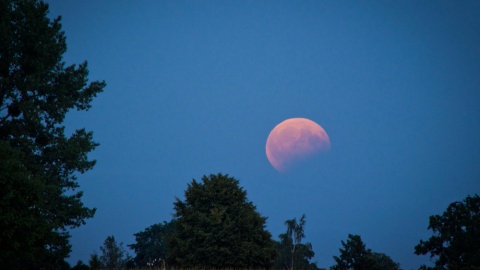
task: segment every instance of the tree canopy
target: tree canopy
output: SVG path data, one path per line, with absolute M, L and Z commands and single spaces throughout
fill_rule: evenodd
M 253 203 L 247 200 L 246 191 L 239 187 L 239 181 L 230 176 L 219 174 L 215 175 L 203 176 L 201 183 L 194 180 L 189 184 L 185 192 L 185 202 L 177 198 L 174 207 L 175 231 L 168 240 L 169 250 L 169 261 L 180 267 L 233 268 L 267 268 L 272 266 L 275 255 L 274 243 L 269 232 L 265 230 L 266 217 L 261 216 L 257 211 Z
M 100 261 L 101 261 L 104 268 L 111 270 L 118 270 L 122 268 L 125 264 L 127 260 L 127 255 L 122 242 L 117 243 L 113 235 L 107 237 L 104 242 L 103 246 L 100 247 L 102 254 L 100 257 Z
M 348 237 L 347 242 L 341 241 L 343 248 L 339 249 L 340 253 L 340 257 L 334 256 L 336 264 L 329 269 L 333 270 L 400 270 L 400 265 L 396 263 L 388 256 L 384 254 L 372 252 L 372 249 L 367 249 L 360 236 L 358 235 L 353 235 L 349 234 Z
M 68 229 L 77 227 L 83 224 L 85 219 L 93 217 L 95 210 L 84 206 L 81 200 L 83 192 L 78 192 L 77 176 L 93 168 L 95 161 L 88 158 L 87 154 L 99 145 L 93 141 L 92 133 L 80 128 L 68 137 L 65 133 L 65 128 L 62 124 L 67 112 L 73 109 L 80 110 L 89 110 L 92 99 L 104 89 L 106 83 L 94 81 L 88 84 L 88 74 L 87 63 L 67 66 L 61 59 L 66 50 L 66 37 L 61 30 L 60 17 L 53 20 L 48 19 L 48 5 L 41 1 L 29 0 L 2 0 L 0 4 L 0 150 L 0 237 L 0 265 L 8 269 L 37 268 L 66 268 L 65 260 L 71 251 Z
M 96 252 L 90 255 L 89 263 L 90 269 L 95 270 L 99 270 L 103 267 L 102 260 L 101 262 L 100 258 Z
M 306 244 L 301 243 L 302 239 L 305 237 L 304 228 L 306 221 L 305 215 L 303 215 L 297 223 L 296 218 L 285 221 L 287 228 L 286 232 L 280 235 L 280 241 L 276 245 L 278 254 L 275 260 L 275 269 L 318 269 L 316 263 L 309 262 L 315 255 L 311 244 L 307 242 Z
M 147 228 L 143 231 L 134 234 L 136 242 L 137 243 L 128 245 L 136 254 L 134 259 L 136 266 L 145 267 L 157 261 L 159 265 L 161 261 L 166 259 L 167 249 L 167 244 L 166 239 L 173 233 L 174 227 L 174 222 L 172 221 L 170 222 L 166 222 L 155 224 Z
M 428 229 L 433 230 L 433 236 L 427 241 L 420 240 L 420 243 L 415 248 L 415 254 L 420 255 L 425 255 L 430 252 L 430 258 L 435 258 L 435 267 L 422 266 L 422 269 L 480 269 L 480 198 L 477 194 L 472 197 L 468 195 L 463 202 L 454 202 L 450 204 L 445 212 L 441 215 L 434 215 L 430 217 Z

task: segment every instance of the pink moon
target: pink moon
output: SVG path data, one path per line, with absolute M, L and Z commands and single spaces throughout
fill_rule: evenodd
M 321 152 L 328 151 L 330 148 L 330 141 L 329 137 L 323 128 L 318 124 L 311 120 L 304 118 L 290 118 L 275 126 L 268 136 L 266 144 L 266 154 L 269 161 L 276 170 L 283 173 L 287 172 L 295 165 Z

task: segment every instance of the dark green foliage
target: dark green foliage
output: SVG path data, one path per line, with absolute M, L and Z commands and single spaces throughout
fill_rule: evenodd
M 334 260 L 336 261 L 337 265 L 331 267 L 332 270 L 342 270 L 346 269 L 361 270 L 368 270 L 373 268 L 373 261 L 369 255 L 371 254 L 371 250 L 366 248 L 359 235 L 353 235 L 349 234 L 347 242 L 341 241 L 343 248 L 339 249 L 340 253 L 340 257 L 334 256 Z
M 66 49 L 65 36 L 61 30 L 60 17 L 52 21 L 47 17 L 48 5 L 40 1 L 30 0 L 0 0 L 0 152 L 1 167 L 0 175 L 0 266 L 6 269 L 43 268 L 50 269 L 67 267 L 64 260 L 72 250 L 69 244 L 69 229 L 83 225 L 85 219 L 93 217 L 95 210 L 84 207 L 81 201 L 82 193 L 75 191 L 78 186 L 76 175 L 91 169 L 96 162 L 88 159 L 87 154 L 99 145 L 92 141 L 92 134 L 82 129 L 76 131 L 68 138 L 64 133 L 63 121 L 67 112 L 72 109 L 87 110 L 92 100 L 106 85 L 102 82 L 94 82 L 87 85 L 88 72 L 86 63 L 76 66 L 65 66 L 61 58 Z
M 430 267 L 422 266 L 422 269 L 480 269 L 480 198 L 477 194 L 472 197 L 467 196 L 463 202 L 455 202 L 450 204 L 445 212 L 441 215 L 435 215 L 430 217 L 428 229 L 433 230 L 433 236 L 427 241 L 420 240 L 420 243 L 415 248 L 415 254 L 420 255 L 424 255 L 430 252 L 430 258 L 436 258 L 435 267 Z
M 104 242 L 103 246 L 100 247 L 102 254 L 100 257 L 100 261 L 102 262 L 103 267 L 108 268 L 106 269 L 112 270 L 121 269 L 124 265 L 127 259 L 126 257 L 126 253 L 123 247 L 123 243 L 117 243 L 113 235 L 107 237 Z
M 101 261 L 97 253 L 95 251 L 90 257 L 89 263 L 90 269 L 94 270 L 98 270 L 102 268 L 103 266 Z
M 146 267 L 148 263 L 156 262 L 166 258 L 167 250 L 167 245 L 166 241 L 167 237 L 173 233 L 174 227 L 174 221 L 168 222 L 170 223 L 165 222 L 153 225 L 145 229 L 144 231 L 134 234 L 136 242 L 137 243 L 128 245 L 136 254 L 134 260 L 136 266 L 142 267 Z
M 202 182 L 192 181 L 185 192 L 185 202 L 177 198 L 174 204 L 175 212 L 174 216 L 176 220 L 175 231 L 168 240 L 169 251 L 168 258 L 171 263 L 182 268 L 264 268 L 272 267 L 275 254 L 274 243 L 269 232 L 265 230 L 266 218 L 260 215 L 253 204 L 247 200 L 246 193 L 239 185 L 238 180 L 223 174 L 204 176 Z
M 315 262 L 309 262 L 314 257 L 315 253 L 313 251 L 312 245 L 309 243 L 301 244 L 297 244 L 295 251 L 293 254 L 293 261 L 294 269 L 310 269 L 314 270 L 318 269 L 318 268 Z M 278 254 L 275 261 L 274 269 L 292 269 L 292 250 L 291 252 L 292 243 L 282 237 L 286 234 L 280 234 L 281 241 L 276 243 L 276 249 Z
M 388 256 L 386 254 L 373 252 L 371 256 L 375 263 L 375 269 L 382 270 L 400 270 L 400 264 L 395 262 Z
M 91 269 L 87 266 L 89 265 L 84 264 L 83 261 L 79 260 L 75 266 L 71 268 L 73 269 L 71 270 L 86 270 Z
M 304 230 L 304 226 L 306 222 L 305 215 L 302 215 L 298 223 L 296 218 L 286 221 L 287 229 L 286 233 L 280 235 L 280 242 L 277 242 L 276 248 L 278 254 L 275 260 L 275 269 L 318 269 L 317 264 L 309 261 L 314 257 L 315 253 L 313 252 L 312 245 L 308 242 L 304 244 L 300 241 L 305 237 Z
M 388 256 L 384 254 L 372 252 L 371 249 L 367 249 L 360 236 L 358 235 L 353 235 L 349 234 L 347 242 L 341 241 L 343 248 L 340 249 L 340 257 L 334 256 L 334 260 L 338 263 L 329 269 L 336 270 L 400 270 L 400 265 L 396 263 Z
M 128 255 L 127 256 L 126 260 L 125 258 L 124 268 L 127 269 L 138 269 L 133 257 L 132 257 Z

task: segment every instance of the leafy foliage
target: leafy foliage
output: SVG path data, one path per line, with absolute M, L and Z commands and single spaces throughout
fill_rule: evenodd
M 340 249 L 340 257 L 334 256 L 334 259 L 337 263 L 329 269 L 336 270 L 345 270 L 349 269 L 356 270 L 399 270 L 400 268 L 399 264 L 394 262 L 390 257 L 384 254 L 372 252 L 371 249 L 367 249 L 360 236 L 358 235 L 353 235 L 349 234 L 347 242 L 341 241 L 343 248 Z
M 420 255 L 424 255 L 430 252 L 430 258 L 436 258 L 435 267 L 430 267 L 422 266 L 422 269 L 476 269 L 480 268 L 480 198 L 477 194 L 472 197 L 467 196 L 463 202 L 455 202 L 450 204 L 445 212 L 441 215 L 435 215 L 430 217 L 428 229 L 433 230 L 433 236 L 427 241 L 420 240 L 420 243 L 415 248 L 415 254 Z
M 48 5 L 40 1 L 30 0 L 2 0 L 0 4 L 0 149 L 0 163 L 3 167 L 0 171 L 0 243 L 0 265 L 8 269 L 35 268 L 63 268 L 68 267 L 64 260 L 71 251 L 68 229 L 77 227 L 83 224 L 85 219 L 93 217 L 95 210 L 84 207 L 81 201 L 82 193 L 74 191 L 78 186 L 76 175 L 90 170 L 96 163 L 86 157 L 98 144 L 92 141 L 92 133 L 83 129 L 77 130 L 69 137 L 65 135 L 63 123 L 66 114 L 70 109 L 85 110 L 90 109 L 90 101 L 105 88 L 105 82 L 93 82 L 87 85 L 88 68 L 86 64 L 66 66 L 61 57 L 66 50 L 65 34 L 61 31 L 60 17 L 52 21 L 47 17 Z
M 86 270 L 91 269 L 87 266 L 89 265 L 84 264 L 83 261 L 80 260 L 76 262 L 78 263 L 73 267 L 72 266 L 72 270 Z
M 89 262 L 90 269 L 94 270 L 98 270 L 102 268 L 103 266 L 101 261 L 97 253 L 96 252 L 92 254 L 91 254 Z
M 349 234 L 347 242 L 341 241 L 343 248 L 339 249 L 340 251 L 340 257 L 334 256 L 334 260 L 338 263 L 330 268 L 333 270 L 353 269 L 355 270 L 372 269 L 374 264 L 373 261 L 369 255 L 371 254 L 371 250 L 366 248 L 359 235 L 353 235 Z
M 136 265 L 142 267 L 148 266 L 153 262 L 157 260 L 166 258 L 167 250 L 167 245 L 166 241 L 167 237 L 173 233 L 174 227 L 174 221 L 168 222 L 170 223 L 165 222 L 153 225 L 147 228 L 143 231 L 134 234 L 136 242 L 137 243 L 128 245 L 136 253 L 136 257 L 134 259 Z
M 203 176 L 202 182 L 192 181 L 185 192 L 185 202 L 177 198 L 174 204 L 175 212 L 174 216 L 176 220 L 174 233 L 168 240 L 169 250 L 168 259 L 174 264 L 180 267 L 187 268 L 195 267 L 208 268 L 266 268 L 272 266 L 275 255 L 274 243 L 269 232 L 265 230 L 266 218 L 260 215 L 253 204 L 247 200 L 246 193 L 239 185 L 238 180 L 221 174 L 213 175 Z
M 310 260 L 314 257 L 315 253 L 313 252 L 312 245 L 308 242 L 304 244 L 300 241 L 305 237 L 304 230 L 304 226 L 306 222 L 305 215 L 302 215 L 298 223 L 296 218 L 286 221 L 287 229 L 286 233 L 280 235 L 280 242 L 277 242 L 276 248 L 277 248 L 278 255 L 275 261 L 275 269 L 318 269 L 315 263 L 311 263 Z
M 102 262 L 102 265 L 108 269 L 121 269 L 124 265 L 127 260 L 125 249 L 123 247 L 123 243 L 117 243 L 113 235 L 107 237 L 104 242 L 103 246 L 100 247 L 102 254 L 100 257 L 100 261 Z
M 375 263 L 375 269 L 382 270 L 400 270 L 400 264 L 395 262 L 388 256 L 386 254 L 373 252 L 371 256 Z

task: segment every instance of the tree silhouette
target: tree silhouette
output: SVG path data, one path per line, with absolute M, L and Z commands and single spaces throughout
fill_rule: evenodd
M 372 252 L 371 249 L 367 249 L 360 236 L 358 235 L 353 235 L 349 234 L 348 237 L 347 242 L 341 241 L 343 248 L 339 249 L 340 253 L 340 257 L 334 256 L 336 264 L 329 269 L 333 270 L 400 270 L 400 265 L 396 263 L 388 256 L 384 254 Z
M 153 225 L 145 229 L 144 231 L 134 234 L 136 242 L 137 243 L 128 245 L 136 254 L 134 260 L 137 266 L 144 267 L 151 263 L 156 262 L 159 264 L 166 259 L 167 249 L 167 244 L 166 239 L 173 233 L 174 229 L 174 221 L 168 222 L 170 223 L 165 222 Z
M 304 244 L 300 242 L 305 237 L 304 228 L 306 221 L 305 215 L 303 215 L 297 223 L 296 218 L 285 221 L 285 225 L 287 226 L 287 230 L 285 234 L 280 234 L 280 241 L 277 245 L 278 256 L 275 261 L 275 269 L 289 269 L 293 270 L 294 268 L 299 269 L 318 269 L 315 263 L 310 263 L 309 260 L 314 257 L 315 253 L 313 251 L 312 245 L 308 242 Z
M 78 263 L 73 267 L 72 266 L 72 270 L 88 270 L 90 269 L 87 265 L 83 263 L 84 262 L 80 260 L 76 262 Z
M 61 57 L 66 50 L 66 39 L 61 29 L 60 18 L 50 20 L 47 16 L 49 6 L 41 1 L 29 0 L 2 0 L 0 7 L 0 153 L 0 226 L 0 265 L 6 269 L 61 269 L 69 266 L 64 260 L 71 251 L 69 229 L 83 225 L 85 219 L 93 217 L 95 210 L 85 207 L 81 200 L 83 192 L 78 192 L 77 176 L 93 168 L 95 161 L 89 159 L 87 154 L 99 144 L 93 142 L 92 133 L 81 129 L 77 130 L 70 136 L 66 136 L 63 124 L 66 113 L 71 110 L 89 110 L 92 99 L 105 88 L 105 82 L 93 82 L 87 85 L 88 70 L 86 62 L 78 66 L 66 66 Z
M 107 237 L 104 242 L 103 246 L 100 247 L 102 254 L 100 257 L 100 261 L 101 261 L 103 266 L 110 270 L 114 270 L 121 269 L 126 261 L 126 253 L 123 247 L 123 243 L 117 243 L 113 235 Z
M 99 270 L 104 267 L 103 266 L 101 261 L 100 258 L 96 252 L 95 252 L 90 256 L 89 263 L 90 269 L 95 270 Z
M 390 257 L 383 253 L 372 252 L 371 256 L 373 260 L 375 263 L 375 269 L 382 270 L 400 270 L 400 264 L 396 262 L 393 261 Z
M 300 221 L 298 224 L 296 218 L 291 219 L 293 220 L 288 220 L 284 223 L 287 225 L 287 229 L 286 236 L 290 238 L 292 243 L 291 248 L 291 269 L 293 270 L 294 268 L 294 254 L 297 246 L 305 236 L 303 227 L 305 223 L 305 217 L 304 213 L 300 219 Z
M 433 236 L 427 241 L 420 240 L 420 243 L 415 248 L 415 254 L 420 255 L 425 255 L 430 252 L 430 258 L 436 258 L 435 263 L 435 267 L 428 267 L 424 265 L 420 269 L 480 269 L 480 198 L 477 194 L 472 197 L 468 196 L 461 202 L 454 202 L 450 204 L 445 212 L 441 215 L 435 215 L 430 217 L 428 229 L 433 230 Z
M 174 207 L 175 231 L 168 240 L 168 258 L 171 263 L 182 268 L 267 268 L 272 266 L 275 255 L 274 243 L 269 232 L 265 230 L 265 224 L 266 218 L 260 215 L 253 204 L 247 200 L 246 193 L 239 185 L 239 181 L 227 175 L 218 174 L 212 175 L 203 177 L 201 183 L 194 180 L 189 184 L 185 192 L 185 202 L 177 198 Z

